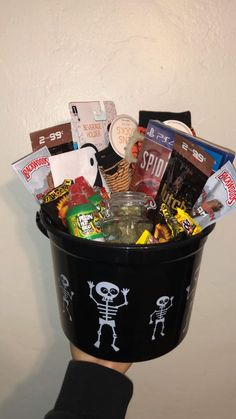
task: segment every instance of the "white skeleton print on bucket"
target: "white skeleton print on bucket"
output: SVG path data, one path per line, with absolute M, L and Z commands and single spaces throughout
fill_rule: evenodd
M 63 313 L 67 312 L 70 321 L 72 321 L 72 319 L 70 309 L 70 304 L 72 301 L 72 297 L 73 299 L 74 292 L 72 291 L 71 290 L 69 282 L 67 278 L 64 274 L 60 274 L 60 278 L 59 279 L 60 283 L 59 288 L 63 289 L 62 290 L 62 299 L 63 309 Z
M 112 329 L 112 333 L 113 339 L 111 346 L 115 351 L 119 351 L 121 349 L 115 345 L 116 339 L 117 339 L 115 318 L 119 309 L 124 306 L 128 305 L 127 296 L 129 289 L 125 288 L 124 287 L 121 291 L 118 286 L 112 283 L 104 281 L 100 282 L 95 286 L 93 282 L 87 280 L 90 290 L 90 298 L 94 301 L 97 306 L 98 311 L 99 315 L 99 327 L 97 333 L 97 340 L 93 345 L 99 349 L 101 342 L 102 329 L 104 325 L 108 325 Z M 115 305 L 114 301 L 121 292 L 124 297 L 124 302 L 119 305 Z M 99 297 L 99 301 L 97 301 L 93 294 L 93 290 L 94 286 Z
M 152 340 L 156 340 L 156 334 L 157 326 L 160 322 L 161 324 L 161 330 L 160 335 L 163 336 L 166 334 L 164 333 L 165 327 L 165 318 L 169 309 L 169 308 L 173 306 L 173 302 L 174 296 L 168 297 L 170 296 L 162 296 L 157 299 L 156 304 L 158 308 L 158 309 L 153 311 L 153 312 L 150 316 L 149 324 L 153 324 L 154 322 L 154 326 L 152 336 Z

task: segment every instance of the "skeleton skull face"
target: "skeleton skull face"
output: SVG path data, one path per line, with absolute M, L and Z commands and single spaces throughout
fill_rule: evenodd
M 170 298 L 167 296 L 163 296 L 159 298 L 156 303 L 157 305 L 158 306 L 162 308 L 166 306 L 168 303 Z
M 69 286 L 69 282 L 65 275 L 61 274 L 60 277 L 61 275 L 61 281 L 63 288 L 68 288 Z
M 114 298 L 116 298 L 119 293 L 119 289 L 116 285 L 109 282 L 106 282 L 105 281 L 98 283 L 96 286 L 96 291 L 99 295 L 103 297 L 103 301 L 107 301 L 112 302 Z

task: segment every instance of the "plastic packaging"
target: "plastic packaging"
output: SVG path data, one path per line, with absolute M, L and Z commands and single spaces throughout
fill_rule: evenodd
M 69 233 L 75 236 L 80 237 L 86 239 L 98 240 L 103 241 L 103 235 L 101 230 L 100 219 L 99 215 L 97 211 L 93 205 L 88 202 L 86 197 L 82 194 L 73 194 L 72 192 L 71 200 L 69 203 L 69 208 L 66 214 L 66 223 Z M 72 185 L 73 187 L 77 185 Z

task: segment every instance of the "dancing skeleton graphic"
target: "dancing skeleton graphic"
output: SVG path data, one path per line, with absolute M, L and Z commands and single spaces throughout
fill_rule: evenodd
M 162 323 L 161 333 L 160 331 L 161 337 L 165 335 L 164 331 L 165 327 L 165 317 L 169 308 L 173 305 L 173 301 L 174 297 L 162 296 L 156 301 L 156 305 L 158 306 L 158 309 L 153 312 L 150 316 L 150 319 L 149 324 L 153 324 L 153 317 L 155 320 L 155 322 L 152 336 L 152 340 L 156 340 L 156 331 L 158 323 Z
M 72 321 L 72 318 L 69 310 L 69 306 L 72 300 L 74 293 L 75 292 L 71 291 L 69 282 L 65 275 L 61 273 L 60 278 L 61 285 L 59 286 L 62 290 L 63 311 L 64 314 L 66 310 L 69 316 L 70 321 Z
M 124 297 L 124 302 L 119 305 L 114 305 L 113 300 L 119 295 L 120 291 L 119 287 L 112 283 L 103 281 L 98 283 L 95 288 L 98 295 L 102 297 L 101 303 L 94 298 L 93 294 L 94 282 L 88 281 L 90 292 L 89 296 L 96 304 L 98 309 L 99 315 L 99 328 L 97 332 L 98 336 L 97 340 L 94 345 L 98 348 L 100 347 L 102 330 L 103 326 L 107 325 L 111 327 L 113 334 L 113 341 L 111 345 L 115 351 L 119 351 L 119 348 L 115 344 L 117 338 L 116 329 L 116 324 L 114 319 L 117 314 L 119 308 L 123 306 L 128 305 L 127 296 L 129 289 L 122 288 L 121 292 Z

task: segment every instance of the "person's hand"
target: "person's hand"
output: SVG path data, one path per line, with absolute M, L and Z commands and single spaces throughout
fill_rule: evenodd
M 132 364 L 132 363 L 113 362 L 111 361 L 100 359 L 92 356 L 84 352 L 70 343 L 70 349 L 73 360 L 79 361 L 83 361 L 92 362 L 115 370 L 121 373 L 125 374 Z

